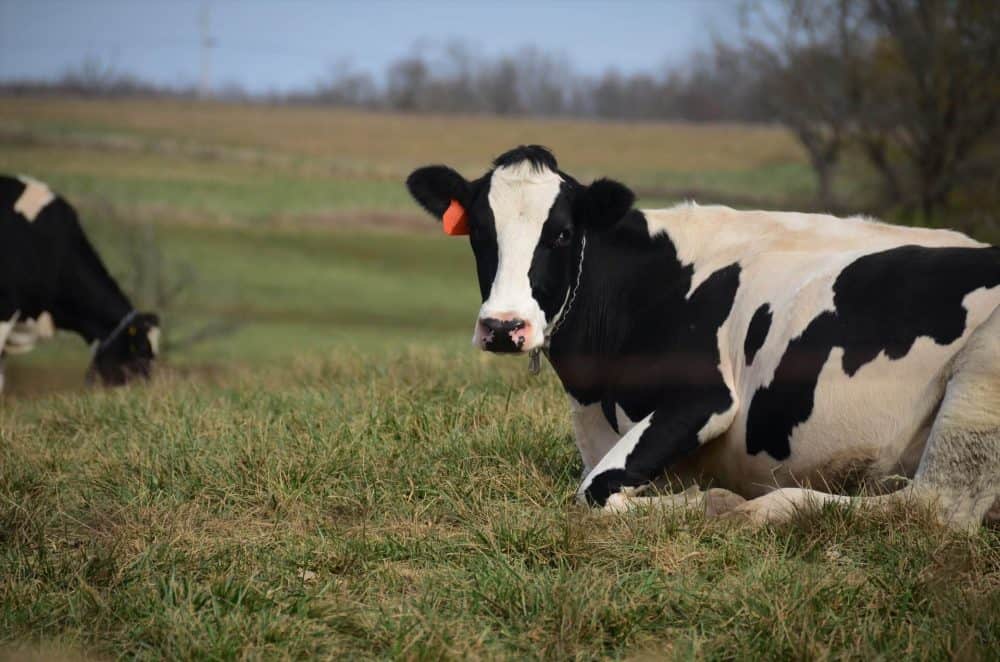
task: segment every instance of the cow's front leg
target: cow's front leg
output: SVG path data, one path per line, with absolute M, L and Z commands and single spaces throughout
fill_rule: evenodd
M 640 510 L 663 510 L 696 509 L 708 516 L 717 516 L 731 513 L 747 502 L 745 498 L 728 490 L 717 488 L 702 490 L 695 484 L 680 493 L 652 496 L 639 496 L 623 491 L 611 494 L 604 506 L 603 511 L 610 513 L 619 513 Z
M 586 405 L 580 403 L 571 396 L 569 398 L 576 445 L 579 450 L 583 467 L 580 480 L 584 480 L 607 452 L 618 442 L 621 436 L 608 422 L 599 403 L 594 403 Z
M 670 466 L 727 429 L 735 417 L 736 403 L 730 398 L 727 402 L 718 400 L 702 403 L 692 403 L 680 411 L 673 402 L 671 407 L 656 411 L 641 420 L 612 447 L 584 479 L 577 493 L 578 501 L 613 510 L 622 510 L 623 503 L 640 503 L 635 496 L 666 471 Z

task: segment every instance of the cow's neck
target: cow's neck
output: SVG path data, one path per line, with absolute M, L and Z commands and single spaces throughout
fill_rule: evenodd
M 56 290 L 48 307 L 58 328 L 77 332 L 88 344 L 106 339 L 132 309 L 131 303 L 121 290 L 82 233 L 77 244 L 63 264 Z
M 610 231 L 588 233 L 582 274 L 574 304 L 557 334 L 550 339 L 549 359 L 564 385 L 579 400 L 590 402 L 598 400 L 630 367 L 661 353 L 677 332 L 677 325 L 685 323 L 685 296 L 690 286 L 693 269 L 677 260 L 677 248 L 665 232 L 650 238 L 644 216 L 638 211 L 632 213 Z

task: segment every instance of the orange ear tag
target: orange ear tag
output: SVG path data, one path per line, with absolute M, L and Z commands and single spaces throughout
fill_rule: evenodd
M 448 235 L 453 236 L 469 235 L 468 218 L 466 211 L 458 201 L 452 200 L 448 208 L 442 216 L 444 232 Z

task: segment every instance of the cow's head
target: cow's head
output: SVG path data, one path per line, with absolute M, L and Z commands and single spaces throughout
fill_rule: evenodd
M 151 313 L 137 313 L 126 319 L 108 338 L 98 344 L 87 376 L 88 382 L 93 383 L 96 377 L 100 377 L 102 383 L 107 386 L 116 386 L 123 385 L 137 377 L 146 379 L 150 377 L 153 363 L 159 352 L 159 317 Z
M 544 346 L 546 330 L 565 305 L 577 267 L 583 232 L 604 230 L 622 218 L 634 203 L 634 194 L 620 183 L 601 178 L 586 187 L 559 170 L 553 154 L 542 146 L 520 146 L 498 157 L 484 176 L 471 182 L 449 167 L 438 165 L 420 168 L 411 174 L 406 183 L 413 197 L 432 215 L 443 220 L 447 234 L 468 234 L 475 257 L 482 302 L 473 337 L 473 345 L 494 352 L 525 352 Z

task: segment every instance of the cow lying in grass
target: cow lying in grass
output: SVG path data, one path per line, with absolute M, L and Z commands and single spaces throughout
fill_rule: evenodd
M 0 391 L 3 387 L 3 368 L 6 355 L 30 351 L 39 337 L 50 335 L 55 328 L 76 332 L 92 347 L 92 359 L 87 381 L 98 377 L 107 385 L 120 385 L 135 377 L 148 377 L 158 349 L 158 319 L 156 315 L 138 313 L 110 275 L 83 232 L 73 208 L 44 184 L 30 179 L 0 176 Z
M 532 145 L 505 152 L 485 175 L 471 182 L 447 166 L 427 166 L 412 173 L 406 182 L 413 197 L 452 234 L 469 234 L 483 302 L 475 325 L 473 344 L 490 352 L 545 354 L 569 395 L 576 440 L 585 468 L 578 499 L 611 511 L 688 502 L 690 495 L 639 496 L 665 475 L 689 484 L 717 486 L 702 501 L 712 512 L 731 508 L 755 521 L 781 520 L 802 507 L 827 503 L 879 503 L 910 495 L 935 502 L 943 519 L 961 527 L 978 527 L 1000 495 L 1000 251 L 955 232 L 893 226 L 866 219 L 682 205 L 662 210 L 636 210 L 631 190 L 606 178 L 584 185 L 560 170 L 549 150 Z M 898 486 L 899 476 L 912 479 L 904 491 L 861 499 L 832 494 L 852 482 L 882 493 Z

